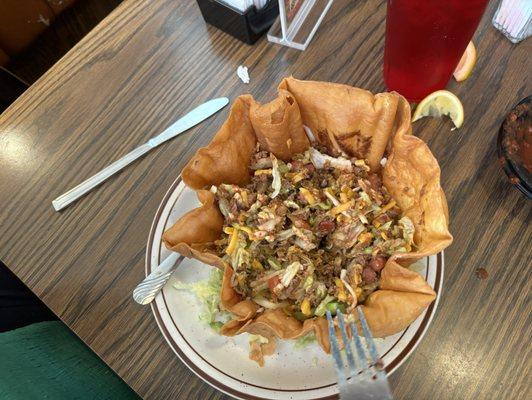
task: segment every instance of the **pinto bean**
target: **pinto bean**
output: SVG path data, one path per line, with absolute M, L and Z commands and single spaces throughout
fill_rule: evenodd
M 378 255 L 379 256 L 375 256 L 369 263 L 369 267 L 376 272 L 380 272 L 384 267 L 386 263 L 386 258 L 382 256 Z
M 329 219 L 325 219 L 318 224 L 318 228 L 319 232 L 323 234 L 327 234 L 331 232 L 335 229 L 335 224 L 334 220 Z
M 365 267 L 362 272 L 362 276 L 364 283 L 368 284 L 371 283 L 375 282 L 377 278 L 377 275 L 375 271 L 369 267 Z
M 309 173 L 313 173 L 315 170 L 316 169 L 312 163 L 307 163 L 309 164 L 305 164 L 304 167 Z

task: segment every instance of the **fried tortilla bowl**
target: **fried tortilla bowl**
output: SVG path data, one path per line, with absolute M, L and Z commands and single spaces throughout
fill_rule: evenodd
M 278 97 L 270 103 L 260 104 L 249 95 L 240 96 L 235 100 L 228 118 L 209 145 L 199 150 L 182 171 L 183 181 L 196 192 L 202 206 L 187 213 L 164 233 L 163 240 L 169 249 L 225 270 L 221 293 L 221 306 L 233 314 L 233 319 L 222 326 L 221 333 L 230 336 L 246 332 L 268 338 L 267 343 L 251 342 L 250 358 L 263 365 L 265 356 L 274 353 L 276 338 L 293 339 L 314 331 L 319 344 L 326 352 L 330 351 L 326 319 L 322 317 L 313 317 L 302 322 L 278 309 L 265 311 L 251 299 L 243 299 L 231 286 L 232 267 L 211 250 L 211 244 L 221 237 L 224 221 L 210 187 L 222 184 L 246 185 L 252 179 L 249 166 L 257 144 L 280 159 L 286 161 L 308 149 L 311 144 L 304 127 L 308 127 L 317 143 L 335 153 L 341 153 L 367 161 L 371 171 L 382 175 L 383 184 L 402 211 L 414 223 L 414 252 L 402 252 L 391 255 L 381 272 L 379 286 L 361 305 L 374 337 L 383 337 L 399 332 L 411 324 L 436 297 L 435 292 L 418 273 L 405 267 L 429 255 L 438 253 L 453 241 L 448 229 L 448 212 L 445 197 L 440 185 L 440 171 L 437 161 L 423 140 L 411 135 L 410 108 L 406 100 L 397 93 L 381 93 L 374 95 L 368 91 L 340 84 L 297 80 L 291 77 L 283 80 L 279 86 Z M 382 157 L 388 158 L 385 166 L 381 167 Z

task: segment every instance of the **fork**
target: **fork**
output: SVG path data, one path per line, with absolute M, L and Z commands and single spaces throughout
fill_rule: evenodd
M 354 322 L 349 323 L 352 339 L 350 340 L 346 330 L 346 323 L 340 310 L 337 310 L 336 316 L 342 337 L 348 366 L 345 366 L 339 347 L 336 331 L 331 313 L 327 311 L 327 317 L 330 340 L 338 381 L 341 400 L 393 400 L 389 384 L 369 328 L 361 308 L 357 307 L 358 314 L 367 346 L 367 350 L 358 335 L 358 331 Z M 358 355 L 358 360 L 351 349 L 353 344 Z
M 184 258 L 178 253 L 173 252 L 142 281 L 133 291 L 133 299 L 139 304 L 144 305 L 148 304 L 154 300 L 156 296 L 162 289 L 170 278 L 174 271 Z

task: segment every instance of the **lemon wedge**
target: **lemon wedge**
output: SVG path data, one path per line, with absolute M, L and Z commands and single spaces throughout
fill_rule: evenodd
M 460 128 L 463 123 L 464 117 L 464 112 L 462 104 L 456 95 L 446 90 L 440 90 L 430 94 L 421 101 L 416 108 L 412 118 L 412 122 L 428 116 L 435 117 L 447 116 L 451 118 L 456 128 Z
M 469 42 L 469 43 L 456 68 L 453 74 L 454 78 L 459 82 L 463 81 L 469 77 L 476 63 L 477 57 L 477 52 L 473 42 Z

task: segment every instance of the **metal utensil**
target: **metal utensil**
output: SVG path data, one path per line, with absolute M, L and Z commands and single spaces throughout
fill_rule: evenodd
M 171 139 L 201 122 L 216 113 L 228 104 L 229 100 L 224 97 L 208 101 L 197 107 L 175 122 L 161 133 L 135 149 L 110 165 L 72 189 L 52 201 L 53 208 L 58 211 L 64 208 L 88 192 L 111 176 L 151 150 L 166 141 Z
M 382 367 L 378 353 L 370 331 L 361 308 L 357 307 L 358 314 L 367 347 L 369 358 L 366 355 L 366 351 L 358 334 L 357 328 L 353 322 L 349 324 L 352 336 L 350 340 L 346 330 L 346 323 L 340 310 L 337 310 L 337 319 L 345 349 L 346 358 L 349 366 L 345 368 L 339 348 L 338 340 L 333 320 L 330 311 L 327 311 L 327 316 L 332 353 L 335 361 L 335 366 L 338 378 L 338 383 L 341 399 L 349 400 L 353 399 L 362 400 L 378 399 L 381 400 L 393 400 L 385 372 Z M 356 360 L 351 347 L 354 343 L 358 357 L 358 361 Z
M 145 305 L 150 303 L 164 286 L 174 271 L 184 258 L 184 257 L 176 253 L 171 253 L 168 257 L 147 276 L 133 291 L 133 297 L 136 302 L 142 305 Z

